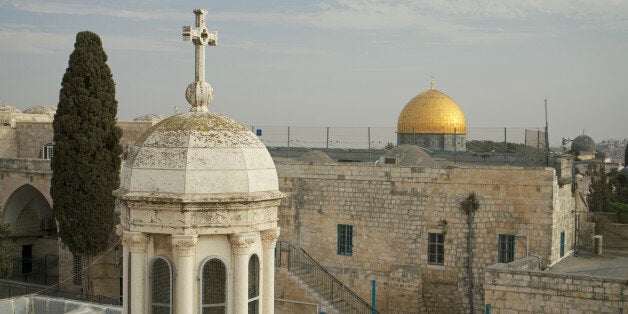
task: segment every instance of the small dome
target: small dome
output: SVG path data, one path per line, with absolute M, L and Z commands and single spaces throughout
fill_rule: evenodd
M 20 113 L 20 110 L 16 109 L 16 108 L 6 104 L 0 104 L 0 113 Z
M 299 157 L 299 160 L 305 162 L 316 164 L 329 164 L 334 162 L 327 154 L 321 151 L 317 150 L 311 150 Z
M 572 143 L 571 148 L 571 149 L 575 151 L 579 151 L 581 153 L 594 153 L 596 150 L 596 144 L 592 138 L 587 135 L 583 134 L 575 138 Z
M 23 113 L 30 114 L 41 114 L 48 115 L 54 117 L 55 113 L 56 115 L 57 108 L 53 106 L 34 106 L 23 111 Z
M 438 165 L 426 152 L 417 146 L 413 145 L 399 145 L 392 149 L 387 153 L 386 153 L 385 157 L 393 157 L 398 158 L 399 165 L 404 166 L 413 166 L 434 167 Z
M 167 118 L 154 125 L 131 147 L 122 172 L 122 178 L 119 193 L 128 199 L 135 197 L 142 198 L 151 197 L 160 199 L 171 198 L 199 201 L 234 201 L 276 198 L 282 195 L 278 190 L 278 180 L 273 160 L 262 142 L 245 127 L 230 118 L 207 112 L 188 112 Z
M 628 166 L 624 166 L 624 168 L 622 168 L 621 172 L 627 174 L 628 174 Z
M 166 117 L 162 115 L 152 114 L 146 114 L 133 119 L 133 121 L 142 121 L 151 122 L 155 123 L 160 121 L 166 118 Z
M 447 95 L 435 89 L 431 89 L 416 96 L 408 102 L 399 115 L 398 122 L 397 133 L 436 134 L 466 134 L 466 121 L 463 112 L 454 100 Z

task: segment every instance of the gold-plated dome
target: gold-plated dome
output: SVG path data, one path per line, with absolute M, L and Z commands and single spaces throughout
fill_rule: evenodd
M 466 122 L 464 114 L 455 101 L 444 93 L 434 89 L 431 89 L 416 96 L 404 107 L 399 116 L 398 121 L 397 133 L 436 134 L 466 134 Z

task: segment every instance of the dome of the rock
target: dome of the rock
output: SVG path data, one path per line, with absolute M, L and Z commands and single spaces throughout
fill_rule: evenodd
M 397 130 L 398 133 L 432 134 L 466 134 L 466 122 L 464 114 L 456 102 L 449 96 L 435 89 L 431 89 L 416 96 L 408 102 L 399 115 Z

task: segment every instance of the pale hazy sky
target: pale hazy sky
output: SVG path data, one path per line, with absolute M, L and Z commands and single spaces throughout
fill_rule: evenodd
M 468 128 L 509 127 L 542 127 L 544 123 L 544 99 L 548 99 L 551 142 L 581 134 L 583 130 L 597 140 L 628 137 L 628 1 L 598 0 L 481 0 L 363 1 L 359 0 L 285 1 L 117 1 L 88 1 L 0 0 L 0 101 L 23 110 L 35 105 L 56 105 L 61 81 L 78 31 L 88 30 L 100 34 L 116 82 L 120 120 L 128 120 L 146 113 L 172 115 L 176 105 L 180 112 L 189 108 L 183 90 L 194 78 L 193 44 L 181 41 L 181 26 L 194 24 L 193 8 L 206 8 L 209 12 L 207 22 L 209 30 L 218 30 L 219 46 L 206 48 L 206 78 L 217 94 L 209 109 L 249 125 L 333 126 L 395 127 L 399 112 L 412 97 L 430 87 L 430 74 L 436 77 L 436 88 L 454 98 L 465 113 Z

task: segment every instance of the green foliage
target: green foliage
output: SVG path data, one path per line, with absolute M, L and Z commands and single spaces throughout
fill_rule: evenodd
M 610 200 L 611 192 L 606 173 L 605 169 L 603 165 L 599 165 L 599 167 L 593 166 L 586 171 L 591 173 L 591 182 L 589 186 L 589 195 L 587 195 L 587 202 L 590 210 L 594 212 L 607 212 L 610 208 Z
M 617 202 L 612 202 L 611 205 L 611 211 L 617 213 L 618 223 L 624 224 L 628 224 L 628 204 Z
M 123 131 L 116 125 L 117 103 L 115 96 L 115 86 L 110 69 L 106 64 L 107 58 L 98 35 L 90 32 L 79 32 L 76 37 L 75 49 L 70 56 L 68 66 L 62 80 L 57 111 L 53 122 L 54 136 L 54 156 L 51 163 L 53 174 L 51 182 L 51 195 L 53 199 L 53 212 L 59 224 L 61 238 L 73 253 L 95 255 L 106 248 L 109 235 L 114 227 L 114 213 L 115 199 L 111 192 L 118 186 L 118 176 L 120 165 L 120 155 L 122 151 L 119 141 Z
M 1 224 L 0 227 L 0 278 L 9 278 L 11 274 L 12 270 L 12 264 L 9 258 L 14 252 L 14 247 L 10 240 L 10 232 L 7 225 Z
M 392 142 L 388 142 L 385 146 L 384 149 L 386 150 L 390 150 L 394 148 L 395 146 Z
M 469 215 L 469 213 L 472 213 L 478 210 L 480 205 L 475 193 L 471 192 L 464 200 L 459 203 L 461 209 L 464 210 L 465 214 Z

